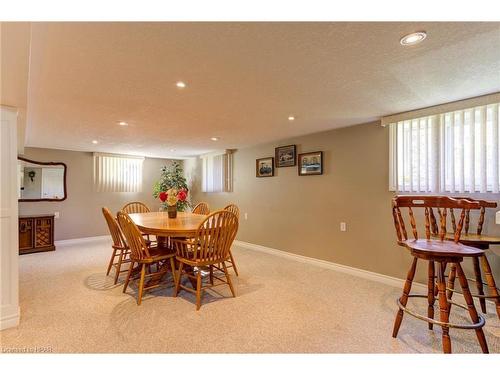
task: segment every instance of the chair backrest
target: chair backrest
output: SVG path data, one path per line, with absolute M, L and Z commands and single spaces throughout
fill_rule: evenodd
M 220 210 L 209 215 L 199 226 L 195 235 L 192 240 L 196 245 L 193 251 L 186 251 L 186 249 L 182 249 L 182 256 L 186 258 L 195 260 L 201 262 L 223 260 L 229 256 L 229 252 L 238 230 L 238 219 L 234 213 L 224 210 Z
M 113 242 L 113 248 L 127 248 L 127 244 L 123 236 L 123 234 L 119 226 L 117 221 L 110 211 L 107 207 L 103 207 L 102 212 L 107 223 L 109 231 L 111 235 Z
M 414 213 L 412 208 L 424 208 L 425 228 L 425 239 L 431 239 L 431 233 L 439 236 L 439 240 L 443 241 L 446 235 L 446 231 L 447 209 L 461 209 L 460 219 L 454 231 L 454 242 L 459 242 L 465 216 L 466 209 L 479 209 L 479 203 L 463 199 L 456 199 L 445 196 L 395 196 L 392 201 L 392 210 L 394 223 L 399 244 L 400 243 L 409 239 L 401 210 L 401 208 L 408 208 L 410 223 L 414 238 L 418 240 L 417 226 Z M 436 208 L 440 218 L 439 229 L 433 208 Z
M 134 260 L 141 260 L 151 258 L 145 240 L 140 231 L 133 221 L 131 219 L 128 213 L 121 211 L 118 214 L 118 222 L 127 242 L 129 247 L 131 251 L 131 258 Z
M 126 204 L 122 209 L 122 211 L 129 214 L 136 213 L 144 213 L 151 212 L 151 211 L 147 205 L 141 202 L 135 201 L 137 202 L 131 202 Z
M 210 214 L 210 210 L 208 204 L 204 202 L 200 202 L 193 208 L 192 212 L 196 214 L 201 214 L 206 215 Z
M 498 203 L 494 202 L 482 200 L 479 200 L 467 197 L 453 197 L 456 199 L 462 199 L 474 202 L 478 202 L 480 206 L 479 211 L 480 209 L 476 231 L 477 235 L 481 235 L 485 219 L 485 208 L 496 208 Z M 464 233 L 468 235 L 470 228 L 470 209 L 466 210 L 465 218 Z M 454 232 L 456 229 L 456 221 L 452 208 L 450 211 L 451 215 L 451 219 L 452 225 Z
M 224 206 L 224 210 L 234 213 L 237 217 L 239 220 L 240 215 L 240 211 L 237 205 L 233 204 L 230 204 L 225 207 Z

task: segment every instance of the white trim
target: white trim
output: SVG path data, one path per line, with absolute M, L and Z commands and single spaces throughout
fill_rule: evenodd
M 112 236 L 108 235 L 103 235 L 101 236 L 88 237 L 80 238 L 69 239 L 63 240 L 55 241 L 54 245 L 58 246 L 71 245 L 85 243 L 98 241 L 105 240 L 110 240 Z
M 378 282 L 395 287 L 402 288 L 405 281 L 401 279 L 365 270 L 323 260 L 304 256 L 284 251 L 250 243 L 242 241 L 235 240 L 234 245 L 247 249 L 262 252 L 300 262 L 311 264 L 316 266 L 333 270 L 369 280 Z M 413 282 L 412 287 L 427 289 L 426 285 Z
M 1 319 L 0 320 L 0 330 L 3 330 L 9 328 L 15 327 L 19 325 L 20 317 L 20 310 L 19 306 L 14 306 L 10 305 L 12 306 L 2 306 L 2 310 L 0 314 Z

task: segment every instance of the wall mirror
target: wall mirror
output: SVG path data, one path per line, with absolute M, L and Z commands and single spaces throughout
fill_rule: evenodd
M 61 162 L 40 162 L 18 157 L 18 200 L 23 202 L 28 201 L 62 201 L 67 198 L 66 183 L 66 172 L 67 168 L 65 164 Z

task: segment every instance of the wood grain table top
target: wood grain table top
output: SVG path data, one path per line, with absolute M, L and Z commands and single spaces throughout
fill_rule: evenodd
M 168 218 L 168 212 L 149 212 L 147 213 L 140 213 L 130 214 L 131 218 L 138 227 L 143 233 L 168 237 L 185 237 L 192 236 L 195 234 L 198 227 L 205 219 L 208 215 L 195 214 L 187 212 L 178 212 L 175 219 Z

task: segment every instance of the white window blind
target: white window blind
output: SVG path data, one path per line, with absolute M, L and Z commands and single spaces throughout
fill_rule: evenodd
M 97 153 L 94 153 L 94 184 L 98 192 L 142 192 L 143 165 L 144 157 L 123 156 Z
M 500 184 L 500 130 L 499 103 L 485 105 L 390 123 L 390 189 L 405 192 L 441 192 L 460 193 L 489 192 L 498 193 Z
M 202 156 L 201 158 L 202 164 L 202 192 L 231 192 L 233 188 L 233 154 L 231 150 L 229 150 L 224 153 L 214 153 Z

